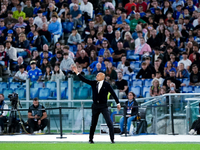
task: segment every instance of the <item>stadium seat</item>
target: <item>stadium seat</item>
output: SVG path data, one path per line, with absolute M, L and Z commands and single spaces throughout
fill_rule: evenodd
M 14 90 L 10 88 L 4 88 L 2 92 L 4 96 L 4 99 L 6 100 L 10 99 L 8 97 L 9 94 L 13 93 Z
M 89 96 L 89 88 L 85 87 L 81 87 L 78 92 L 78 96 L 77 99 L 87 99 Z
M 123 75 L 123 79 L 129 81 L 130 77 L 128 74 L 124 74 L 126 75 Z
M 9 87 L 14 90 L 15 89 L 20 87 L 20 83 L 18 82 L 14 82 L 10 83 Z
M 66 97 L 66 92 L 68 88 L 64 87 L 61 87 L 61 99 L 65 99 Z
M 194 86 L 194 93 L 200 93 L 200 86 L 196 86 L 195 88 Z
M 134 94 L 135 92 L 136 97 L 140 97 L 141 93 L 141 87 L 139 86 L 133 86 L 130 88 L 130 92 L 131 90 Z
M 77 88 L 73 87 L 73 99 L 76 99 L 78 96 L 78 92 L 79 88 Z M 65 98 L 68 99 L 68 89 L 66 87 L 65 92 Z
M 50 89 L 48 88 L 39 88 L 39 94 L 38 98 L 40 99 L 44 99 L 45 100 L 46 98 L 47 100 L 50 95 Z
M 33 99 L 37 97 L 38 97 L 38 88 L 30 88 L 30 98 Z
M 68 81 L 62 81 L 61 83 L 61 87 L 69 88 L 68 87 Z
M 44 83 L 42 82 L 34 82 L 33 85 L 34 88 L 43 88 L 44 87 Z
M 152 80 L 154 79 L 146 79 L 142 82 L 145 83 L 142 85 L 147 86 L 151 86 L 152 84 Z
M 45 85 L 45 87 L 50 89 L 51 94 L 50 95 L 54 97 L 54 93 L 56 92 L 56 82 L 46 82 Z
M 145 98 L 150 97 L 150 92 L 148 91 L 146 91 L 144 97 L 147 97 Z
M 184 78 L 182 82 L 183 83 L 187 84 L 185 85 L 188 86 L 189 85 L 190 79 Z
M 15 89 L 15 91 L 18 95 L 19 99 L 26 99 L 26 89 L 24 88 L 19 88 Z
M 140 57 L 139 55 L 127 55 L 127 59 L 136 60 L 134 61 L 139 61 Z
M 140 68 L 141 64 L 141 62 L 139 61 L 134 61 L 130 63 L 130 67 L 131 66 L 134 68 Z
M 7 83 L 5 82 L 0 82 L 0 93 L 2 93 L 3 89 L 6 88 L 7 88 Z
M 143 81 L 140 79 L 135 79 L 133 80 L 132 81 L 132 85 L 135 86 L 142 86 L 143 84 L 142 85 Z
M 136 74 L 131 74 L 133 75 L 129 78 L 132 80 L 136 79 Z
M 146 97 L 146 92 L 149 92 L 150 90 L 150 86 L 143 86 L 142 89 L 142 97 Z
M 79 81 L 74 81 L 73 83 L 73 87 L 77 88 L 81 87 L 81 82 Z
M 193 91 L 193 87 L 191 86 L 183 86 L 181 89 L 182 93 L 192 93 Z

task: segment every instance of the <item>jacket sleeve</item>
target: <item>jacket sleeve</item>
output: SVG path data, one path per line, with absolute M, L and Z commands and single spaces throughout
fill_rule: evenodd
M 77 34 L 77 43 L 81 43 L 81 38 L 80 34 Z
M 78 74 L 78 76 L 80 79 L 82 81 L 90 85 L 92 85 L 93 81 L 91 80 L 89 80 L 84 77 L 80 74 Z
M 131 116 L 134 116 L 138 114 L 138 106 L 137 108 L 138 104 L 136 100 L 134 100 L 134 108 L 132 109 Z
M 119 101 L 119 100 L 113 89 L 109 83 L 108 84 L 108 90 L 111 94 L 115 100 L 115 101 L 118 105 Z
M 58 34 L 58 35 L 62 33 L 62 27 L 61 23 L 58 23 L 57 29 L 54 33 L 55 35 Z
M 72 35 L 70 35 L 68 39 L 68 43 L 71 44 L 73 44 L 74 41 L 72 39 Z

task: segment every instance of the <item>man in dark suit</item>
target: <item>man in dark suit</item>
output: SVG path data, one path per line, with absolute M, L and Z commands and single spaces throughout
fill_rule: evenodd
M 74 71 L 82 81 L 92 86 L 93 95 L 92 114 L 92 118 L 90 130 L 89 143 L 94 143 L 93 140 L 93 138 L 95 130 L 98 120 L 99 114 L 102 113 L 106 121 L 107 125 L 108 126 L 110 135 L 111 143 L 115 143 L 114 140 L 114 131 L 113 124 L 110 118 L 110 116 L 108 112 L 107 99 L 108 92 L 110 92 L 113 97 L 115 100 L 116 101 L 118 110 L 122 109 L 121 108 L 119 101 L 114 91 L 110 85 L 110 84 L 104 81 L 105 77 L 105 74 L 103 73 L 98 73 L 96 77 L 96 80 L 88 80 L 78 73 L 77 67 L 73 65 L 71 68 L 72 68 L 72 71 Z

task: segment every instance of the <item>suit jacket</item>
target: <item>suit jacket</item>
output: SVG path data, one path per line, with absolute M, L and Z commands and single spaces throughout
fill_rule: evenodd
M 107 96 L 109 91 L 115 100 L 118 105 L 119 101 L 114 91 L 108 82 L 104 81 L 102 86 L 98 94 L 97 86 L 96 88 L 97 84 L 97 81 L 95 80 L 89 80 L 85 78 L 80 74 L 78 74 L 78 77 L 84 82 L 90 85 L 91 85 L 93 93 L 93 103 L 96 104 L 107 104 Z

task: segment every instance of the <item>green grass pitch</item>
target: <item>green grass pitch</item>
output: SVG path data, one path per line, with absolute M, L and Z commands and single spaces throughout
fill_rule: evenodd
M 29 142 L 23 143 L 17 143 L 11 142 L 13 143 L 7 142 L 5 143 L 0 143 L 1 150 L 200 150 L 200 142 L 199 144 L 197 143 L 124 143 L 118 142 L 114 144 L 97 142 L 95 144 L 83 143 L 63 143 L 65 142 L 59 143 L 54 143 L 52 142 L 46 143 L 40 142 L 42 143 L 27 143 Z

